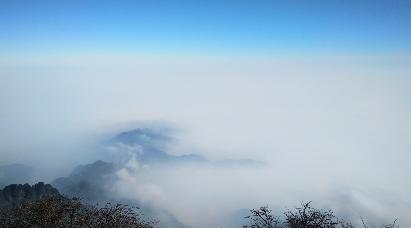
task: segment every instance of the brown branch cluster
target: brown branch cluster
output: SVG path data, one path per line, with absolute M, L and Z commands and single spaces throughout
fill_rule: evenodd
M 93 206 L 82 204 L 78 198 L 69 199 L 62 197 L 52 197 L 21 204 L 13 208 L 0 208 L 0 227 L 45 227 L 68 228 L 99 227 L 97 228 L 120 227 L 143 228 L 151 228 L 155 226 L 156 221 L 146 220 L 141 217 L 142 216 L 137 208 L 119 204 L 107 204 L 102 207 Z
M 266 206 L 261 207 L 258 209 L 254 209 L 250 210 L 251 215 L 244 217 L 250 219 L 250 225 L 244 225 L 243 228 L 355 228 L 352 224 L 341 219 L 337 218 L 332 210 L 320 210 L 312 207 L 310 202 L 306 203 L 301 203 L 301 207 L 297 207 L 293 210 L 288 210 L 284 212 L 285 219 L 281 220 L 279 216 L 272 215 L 272 211 Z M 395 228 L 399 227 L 396 223 L 397 220 L 394 220 L 394 222 L 390 224 L 381 226 L 381 228 Z M 363 222 L 363 228 L 368 228 L 364 221 Z

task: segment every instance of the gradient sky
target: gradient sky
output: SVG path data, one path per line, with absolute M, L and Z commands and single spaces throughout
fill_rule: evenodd
M 407 54 L 411 49 L 411 1 L 394 0 L 380 1 L 339 1 L 335 0 L 319 1 L 239 1 L 63 1 L 16 1 L 0 0 L 0 51 L 2 56 L 40 55 L 51 54 L 55 55 L 78 54 L 127 54 L 150 55 L 154 54 L 179 55 L 267 55 L 327 53 L 340 54 Z
M 95 161 L 94 153 L 86 153 L 89 145 L 99 141 L 103 135 L 143 124 L 160 123 L 176 130 L 175 139 L 167 152 L 177 154 L 197 153 L 211 159 L 254 159 L 267 162 L 270 168 L 260 172 L 221 173 L 214 170 L 188 170 L 184 173 L 158 173 L 158 187 L 171 201 L 157 201 L 195 227 L 204 219 L 214 221 L 227 206 L 250 208 L 268 203 L 268 197 L 281 206 L 295 206 L 302 200 L 315 200 L 322 206 L 341 198 L 336 204 L 371 219 L 364 211 L 384 218 L 385 224 L 398 217 L 402 227 L 411 227 L 411 172 L 409 168 L 411 141 L 411 1 L 389 0 L 346 0 L 266 1 L 262 0 L 202 1 L 126 1 L 0 0 L 0 164 L 15 163 L 29 164 L 39 169 L 38 180 L 51 180 L 71 171 L 74 166 Z M 244 176 L 253 181 L 255 189 L 236 187 L 245 185 Z M 222 206 L 198 207 L 199 203 L 207 204 L 218 201 Z M 180 188 L 182 183 L 190 183 L 192 188 Z M 349 197 L 333 197 L 341 191 Z M 124 189 L 135 189 L 135 185 L 126 185 Z M 205 223 L 204 227 L 221 227 Z M 247 200 L 249 205 L 237 204 Z M 196 184 L 204 181 L 207 185 Z

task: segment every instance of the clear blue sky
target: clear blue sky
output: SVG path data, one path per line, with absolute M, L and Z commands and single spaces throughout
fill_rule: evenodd
M 78 53 L 179 54 L 245 54 L 318 53 L 376 53 L 380 54 L 407 53 L 411 50 L 411 1 L 392 0 L 354 1 L 345 0 L 301 1 L 265 1 L 261 0 L 245 1 L 112 1 L 46 1 L 0 0 L 0 50 L 3 54 Z

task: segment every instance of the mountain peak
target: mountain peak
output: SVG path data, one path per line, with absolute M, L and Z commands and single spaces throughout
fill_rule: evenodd
M 59 191 L 49 184 L 44 184 L 43 182 L 39 182 L 31 186 L 28 183 L 24 184 L 12 184 L 7 186 L 2 190 L 0 190 L 0 207 L 13 207 L 19 204 L 26 202 L 40 199 L 50 197 L 55 197 L 60 196 Z

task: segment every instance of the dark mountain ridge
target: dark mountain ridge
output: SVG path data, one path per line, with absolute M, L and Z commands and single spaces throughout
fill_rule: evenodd
M 61 196 L 57 189 L 49 184 L 45 184 L 42 182 L 33 185 L 25 184 L 12 184 L 5 187 L 4 189 L 0 190 L 0 207 L 14 207 L 22 203 L 28 202 L 45 198 L 52 197 L 57 197 Z

